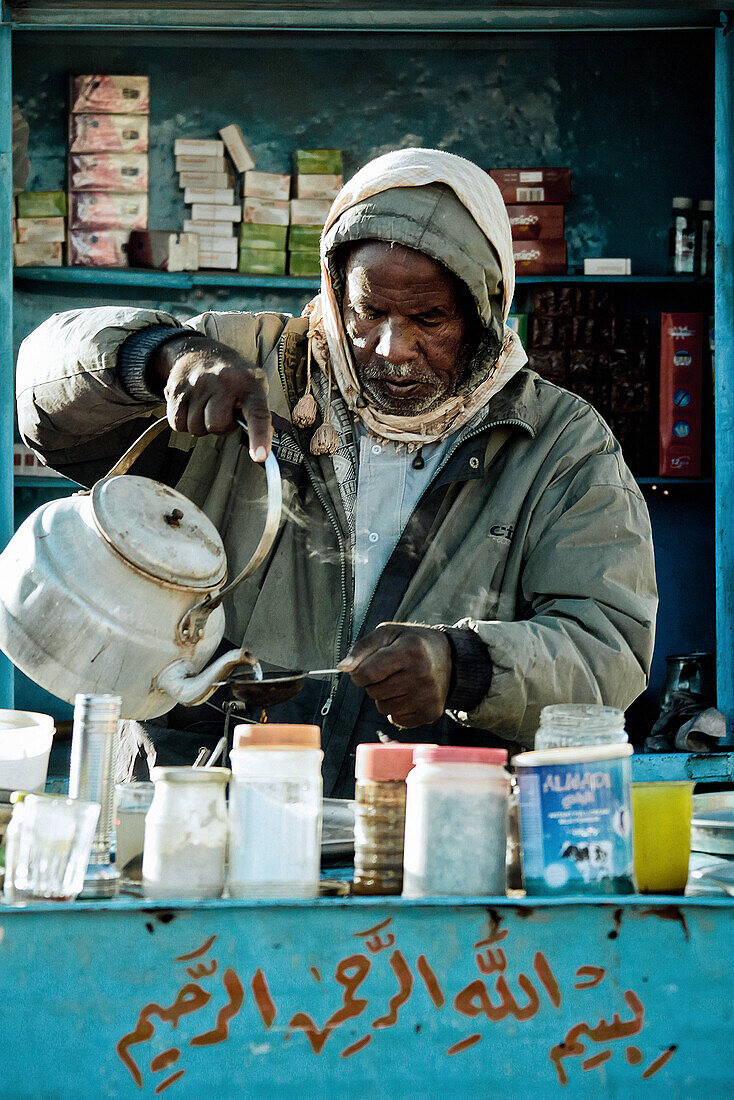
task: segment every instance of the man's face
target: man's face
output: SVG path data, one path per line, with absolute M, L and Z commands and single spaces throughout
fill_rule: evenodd
M 369 240 L 350 251 L 346 266 L 346 284 L 342 309 L 343 319 L 353 352 L 356 370 L 363 391 L 370 401 L 384 411 L 400 416 L 414 416 L 433 409 L 454 393 L 460 376 L 468 361 L 471 312 L 458 282 L 448 270 L 428 256 L 403 246 Z

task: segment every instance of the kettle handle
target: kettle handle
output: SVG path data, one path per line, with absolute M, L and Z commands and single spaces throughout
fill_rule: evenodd
M 149 426 L 124 453 L 110 470 L 106 476 L 111 477 L 125 474 L 139 457 L 146 448 L 168 425 L 167 417 L 162 417 Z

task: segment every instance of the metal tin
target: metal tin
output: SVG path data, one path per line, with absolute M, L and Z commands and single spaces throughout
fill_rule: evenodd
M 691 851 L 734 856 L 734 792 L 716 792 L 707 794 L 693 795 L 693 813 L 691 825 Z

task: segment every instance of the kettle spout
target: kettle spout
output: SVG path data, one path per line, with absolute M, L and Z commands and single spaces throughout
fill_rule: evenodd
M 236 668 L 244 666 L 258 667 L 257 658 L 247 649 L 231 650 L 197 674 L 193 662 L 183 659 L 172 662 L 156 677 L 155 688 L 166 693 L 178 703 L 188 706 L 192 706 L 205 702 L 231 673 Z

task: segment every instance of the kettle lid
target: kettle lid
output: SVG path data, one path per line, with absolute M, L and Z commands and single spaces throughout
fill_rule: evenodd
M 224 581 L 227 569 L 226 555 L 220 535 L 212 522 L 193 502 L 177 491 L 157 481 L 139 476 L 127 474 L 108 477 L 96 483 L 91 492 L 91 508 L 94 521 L 100 533 L 115 551 L 129 564 L 156 579 L 177 586 L 196 589 L 213 589 Z

